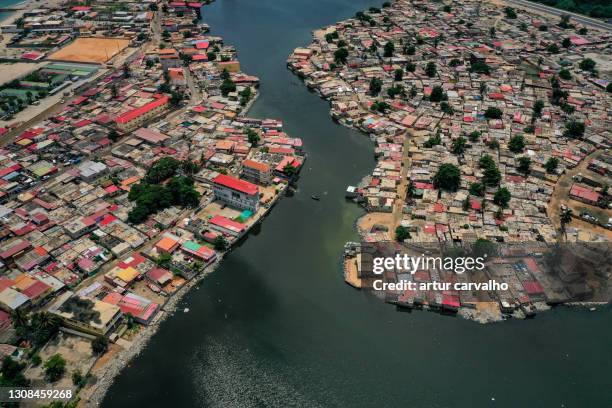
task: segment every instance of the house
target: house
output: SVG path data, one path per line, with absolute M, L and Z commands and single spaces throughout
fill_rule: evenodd
M 29 305 L 30 299 L 25 295 L 14 289 L 10 287 L 6 287 L 5 289 L 0 292 L 0 308 L 5 311 L 10 312 Z
M 213 261 L 216 257 L 216 252 L 210 248 L 192 241 L 187 241 L 181 246 L 181 250 L 185 253 L 191 256 L 199 259 L 207 263 Z
M 258 208 L 260 195 L 258 186 L 249 182 L 225 175 L 221 174 L 216 177 L 212 180 L 214 196 L 217 200 L 221 201 L 234 208 L 250 210 L 256 212 Z
M 267 164 L 259 162 L 252 160 L 243 160 L 242 174 L 241 175 L 243 178 L 262 185 L 269 185 L 271 181 L 272 177 L 272 171 L 271 167 Z
M 156 303 L 133 293 L 128 293 L 124 295 L 115 292 L 107 294 L 101 302 L 118 307 L 124 315 L 130 314 L 136 322 L 147 325 L 151 322 L 159 309 L 159 305 Z
M 222 233 L 236 237 L 239 236 L 246 231 L 246 225 L 242 223 L 234 221 L 220 215 L 216 215 L 209 220 L 209 224 L 211 228 Z
M 78 166 L 78 170 L 82 179 L 89 182 L 94 180 L 100 177 L 108 172 L 108 167 L 104 163 L 87 160 Z
M 108 335 L 119 323 L 123 314 L 118 306 L 98 300 L 76 295 L 71 291 L 67 291 L 60 295 L 54 303 L 49 307 L 48 312 L 60 318 L 64 326 L 74 331 L 75 334 L 82 333 L 95 336 Z
M 147 121 L 153 118 L 162 112 L 168 106 L 170 98 L 166 95 L 163 95 L 155 100 L 137 108 L 128 111 L 117 117 L 115 120 L 117 128 L 125 132 L 130 131 L 143 125 Z
M 155 267 L 146 273 L 146 278 L 152 283 L 162 288 L 171 282 L 174 275 L 169 271 L 163 268 Z
M 109 284 L 123 288 L 125 288 L 137 279 L 141 275 L 134 267 L 130 266 L 126 267 L 116 266 L 105 274 L 104 278 Z
M 586 187 L 581 186 L 577 184 L 573 184 L 570 190 L 569 195 L 572 199 L 588 204 L 593 205 L 597 205 L 602 195 Z
M 162 239 L 155 244 L 155 247 L 159 253 L 165 253 L 170 254 L 179 247 L 179 238 L 171 234 L 164 234 Z

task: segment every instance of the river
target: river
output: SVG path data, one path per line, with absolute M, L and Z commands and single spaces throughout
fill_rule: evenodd
M 343 198 L 346 186 L 355 183 L 374 167 L 372 145 L 368 138 L 331 122 L 327 103 L 308 91 L 285 67 L 285 60 L 294 47 L 309 44 L 312 30 L 348 17 L 379 2 L 360 0 L 220 0 L 203 8 L 203 20 L 229 44 L 236 45 L 243 70 L 262 78 L 261 96 L 252 109 L 251 116 L 283 119 L 288 134 L 303 138 L 308 157 L 296 194 L 281 201 L 260 228 L 226 258 L 218 270 L 184 298 L 180 306 L 190 308 L 190 313 L 179 312 L 164 322 L 145 350 L 119 376 L 104 400 L 103 407 L 372 407 L 605 407 L 612 401 L 612 308 L 595 311 L 559 308 L 529 320 L 487 325 L 427 312 L 403 313 L 344 284 L 339 267 L 344 242 L 355 239 L 354 222 L 363 211 Z M 322 196 L 320 202 L 309 199 L 312 193 Z

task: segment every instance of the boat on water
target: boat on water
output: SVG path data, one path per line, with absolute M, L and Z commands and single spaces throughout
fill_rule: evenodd
M 319 201 L 320 199 L 321 198 L 317 195 L 312 195 L 311 198 L 316 201 Z

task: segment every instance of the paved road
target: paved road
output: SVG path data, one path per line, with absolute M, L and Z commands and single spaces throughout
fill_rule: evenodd
M 571 16 L 571 21 L 577 22 L 586 26 L 612 32 L 612 25 L 606 23 L 602 21 L 578 14 L 536 3 L 524 0 L 505 0 L 505 3 L 515 6 L 540 11 L 559 16 L 566 14 Z

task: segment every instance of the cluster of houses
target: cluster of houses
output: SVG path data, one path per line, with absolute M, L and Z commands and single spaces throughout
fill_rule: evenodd
M 296 49 L 288 59 L 288 67 L 331 104 L 331 115 L 342 124 L 367 132 L 375 143 L 376 167 L 371 175 L 347 191 L 347 195 L 361 201 L 369 212 L 400 212 L 396 224 L 386 226 L 391 230 L 400 224 L 410 232 L 413 241 L 463 240 L 470 241 L 480 238 L 501 241 L 554 241 L 558 239 L 559 219 L 551 220 L 550 209 L 569 197 L 554 197 L 559 180 L 582 163 L 610 146 L 610 66 L 605 55 L 611 51 L 610 33 L 585 28 L 560 19 L 546 18 L 524 10 L 505 9 L 493 4 L 471 1 L 446 4 L 426 1 L 400 0 L 357 13 L 355 17 L 315 32 L 309 47 Z M 443 164 L 451 164 L 460 170 L 460 181 L 455 189 L 441 189 L 435 182 L 437 172 Z M 585 186 L 570 177 L 568 183 L 593 192 L 581 196 L 591 204 L 601 196 L 605 198 L 610 179 L 600 181 L 597 186 Z M 605 217 L 585 238 L 591 241 L 606 239 L 611 213 L 604 199 Z M 498 180 L 482 182 L 486 167 L 479 162 L 483 156 L 489 156 L 498 172 Z M 495 194 L 500 188 L 512 195 L 507 205 L 496 205 Z M 605 157 L 590 167 L 603 171 L 609 164 Z M 376 240 L 381 231 L 365 232 L 365 239 Z
M 60 4 L 41 4 L 39 8 L 27 9 L 22 12 L 18 12 L 18 16 L 11 22 L 0 26 L 3 35 L 14 34 L 8 43 L 8 47 L 24 49 L 23 59 L 37 60 L 43 57 L 45 53 L 64 46 L 76 37 L 85 36 L 128 38 L 142 42 L 144 37 L 136 38 L 142 33 L 147 30 L 154 15 L 154 10 L 158 7 L 156 2 L 139 2 L 118 1 L 114 2 L 96 2 L 89 4 L 64 5 Z M 32 53 L 27 55 L 28 50 Z
M 195 18 L 199 13 L 196 3 L 170 2 L 155 7 L 157 16 L 143 32 L 162 32 L 163 44 L 147 43 L 123 65 L 85 83 L 56 111 L 27 129 L 16 133 L 13 128 L 0 128 L 0 135 L 9 136 L 0 151 L 0 314 L 8 321 L 14 311 L 47 311 L 61 319 L 65 331 L 87 337 L 104 336 L 117 341 L 126 330 L 126 316 L 143 325 L 153 324 L 171 295 L 204 271 L 211 270 L 230 246 L 241 238 L 267 213 L 295 179 L 305 160 L 301 139 L 287 136 L 280 121 L 271 119 L 251 119 L 243 115 L 257 94 L 258 79 L 242 73 L 233 47 L 224 45 L 222 39 L 202 34 Z M 147 172 L 161 159 L 170 157 L 190 167 L 194 190 L 198 193 L 196 205 L 188 207 L 171 206 L 152 213 L 141 223 L 130 222 L 129 213 L 138 205 L 128 197 L 133 187 L 146 182 Z M 106 3 L 99 2 L 75 11 L 87 18 Z M 127 3 L 132 8 L 147 7 L 152 3 Z M 0 330 L 10 330 L 10 324 L 3 324 Z

